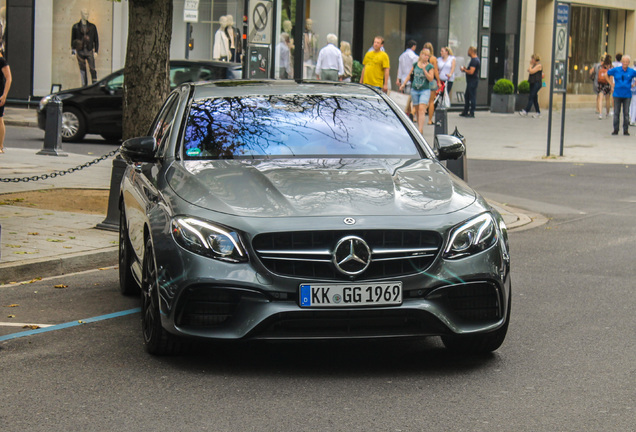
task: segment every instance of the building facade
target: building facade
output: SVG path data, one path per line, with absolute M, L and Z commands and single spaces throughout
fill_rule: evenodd
M 302 40 L 294 41 L 296 0 L 174 0 L 171 58 L 199 59 L 225 58 L 219 50 L 221 38 L 227 44 L 222 27 L 229 25 L 244 37 L 248 48 L 243 54 L 245 76 L 281 78 L 281 61 L 277 48 L 283 32 L 290 34 L 291 62 L 298 55 L 303 55 L 303 77 L 313 77 L 311 68 L 319 49 L 326 45 L 326 35 L 332 33 L 351 44 L 354 59 L 360 62 L 377 34 L 385 37 L 384 47 L 391 60 L 391 85 L 395 86 L 398 58 L 405 48 L 406 40 L 415 39 L 420 50 L 425 42 L 432 42 L 437 56 L 442 46 L 449 46 L 458 60 L 452 102 L 461 103 L 465 80 L 458 67 L 467 64 L 467 47 L 476 46 L 482 66 L 478 91 L 478 105 L 488 106 L 492 86 L 498 78 L 508 78 L 516 84 L 527 77 L 530 54 L 540 53 L 545 70 L 545 80 L 549 85 L 555 0 L 304 0 L 304 16 Z M 77 57 L 73 52 L 71 28 L 82 20 L 82 11 L 97 28 L 99 47 L 94 57 L 97 80 L 124 66 L 128 23 L 128 1 L 82 0 L 0 0 L 0 25 L 6 56 L 15 76 L 9 97 L 13 101 L 36 100 L 49 93 L 53 87 L 71 88 L 80 86 L 82 82 Z M 569 63 L 567 89 L 568 103 L 589 104 L 594 98 L 589 71 L 603 53 L 636 53 L 636 0 L 581 0 L 571 6 Z M 541 104 L 546 107 L 549 95 L 546 90 L 539 93 Z

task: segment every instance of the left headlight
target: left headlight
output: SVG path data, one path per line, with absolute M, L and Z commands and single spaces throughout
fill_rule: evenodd
M 197 254 L 223 261 L 235 263 L 247 261 L 247 255 L 240 243 L 239 237 L 237 233 L 220 226 L 212 224 L 209 222 L 189 217 L 177 217 L 172 220 L 172 233 L 173 237 L 178 244 L 184 248 Z
M 52 98 L 56 96 L 62 101 L 69 98 L 73 96 L 73 94 L 71 93 L 67 93 L 59 94 L 55 93 L 46 96 L 41 99 L 39 103 L 39 111 L 43 111 L 51 100 Z
M 489 248 L 497 242 L 498 234 L 495 221 L 490 213 L 484 213 L 459 225 L 451 230 L 448 242 L 444 252 L 444 259 L 458 259 L 481 252 Z

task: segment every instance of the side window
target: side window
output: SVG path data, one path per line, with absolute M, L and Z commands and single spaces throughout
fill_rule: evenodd
M 152 129 L 152 136 L 155 137 L 157 144 L 157 150 L 156 154 L 160 156 L 164 154 L 173 124 L 174 122 L 178 104 L 178 94 L 174 93 L 167 100 L 159 114 Z
M 112 91 L 122 91 L 123 89 L 124 81 L 124 77 L 123 73 L 120 73 L 120 74 L 110 79 L 106 84 L 106 86 L 107 90 Z

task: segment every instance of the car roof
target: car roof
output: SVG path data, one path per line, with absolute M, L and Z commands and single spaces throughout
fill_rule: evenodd
M 359 84 L 321 81 L 307 81 L 297 82 L 289 80 L 225 80 L 212 82 L 190 83 L 194 90 L 193 96 L 195 100 L 212 98 L 257 95 L 265 96 L 272 95 L 310 95 L 323 94 L 370 98 L 380 98 L 379 92 L 367 86 Z

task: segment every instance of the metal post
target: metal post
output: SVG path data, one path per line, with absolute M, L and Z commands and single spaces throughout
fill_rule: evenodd
M 435 136 L 440 135 L 444 135 L 448 133 L 447 120 L 447 109 L 442 103 L 441 106 L 435 110 L 435 125 L 434 134 Z
M 303 33 L 305 9 L 305 0 L 297 0 L 296 3 L 295 25 L 294 32 L 295 46 L 296 46 L 294 54 L 294 79 L 298 82 L 302 81 L 303 77 L 303 61 L 304 57 L 303 46 Z
M 118 231 L 119 227 L 119 206 L 120 186 L 127 164 L 119 155 L 113 160 L 113 166 L 111 174 L 110 188 L 108 206 L 106 219 L 99 224 L 98 223 L 95 228 L 112 231 Z
M 464 155 L 459 158 L 455 160 L 446 160 L 446 167 L 454 174 L 466 182 L 468 180 L 467 175 L 467 157 L 465 153 Z M 466 146 L 466 139 L 458 130 L 456 126 L 454 132 L 450 135 L 457 137 L 463 142 L 464 146 Z
M 62 101 L 55 95 L 46 106 L 46 117 L 45 134 L 43 148 L 36 155 L 62 156 L 68 156 L 61 148 L 62 113 L 63 113 Z
M 550 157 L 550 155 L 552 124 L 553 95 L 554 87 L 555 63 L 554 59 L 556 54 L 556 44 L 555 40 L 556 36 L 557 19 L 558 1 L 555 1 L 554 4 L 553 23 L 552 34 L 552 46 L 551 55 L 552 65 L 550 69 L 551 73 L 550 80 L 549 107 L 548 114 L 548 127 L 547 146 L 546 157 Z

